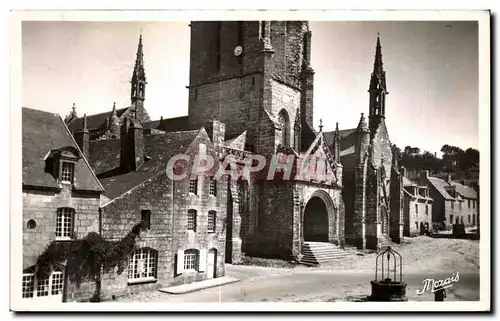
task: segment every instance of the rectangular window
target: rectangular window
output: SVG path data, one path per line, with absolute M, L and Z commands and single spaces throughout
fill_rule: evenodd
M 468 207 L 470 210 L 471 206 L 471 201 L 469 198 L 468 203 Z
M 156 278 L 157 257 L 157 253 L 154 249 L 148 248 L 143 248 L 136 250 L 133 254 L 129 256 L 128 271 L 128 280 L 132 281 L 151 280 Z
M 197 271 L 198 269 L 198 251 L 196 250 L 186 250 L 184 253 L 184 270 L 193 270 Z
M 49 296 L 62 295 L 63 287 L 63 271 L 54 271 L 48 278 L 39 280 L 36 279 L 33 273 L 23 273 L 22 290 L 22 298 L 48 297 Z
M 453 224 L 453 215 L 450 215 L 450 224 Z
M 197 178 L 195 179 L 190 180 L 189 191 L 189 193 L 191 193 L 195 195 L 197 195 L 198 185 L 198 180 Z
M 217 182 L 213 177 L 210 179 L 209 186 L 209 195 L 217 196 Z
M 34 274 L 29 273 L 31 274 L 23 274 L 22 291 L 22 297 L 25 298 L 32 298 L 34 295 L 34 285 L 35 281 Z
M 476 206 L 476 202 L 473 200 L 472 202 L 473 206 L 474 210 Z
M 61 181 L 67 183 L 73 183 L 74 171 L 75 164 L 74 163 L 66 162 L 62 162 L 61 175 Z
M 419 229 L 419 225 L 418 222 L 415 222 L 415 226 L 417 230 Z
M 187 230 L 188 230 L 196 232 L 197 222 L 197 214 L 196 210 L 190 210 L 188 211 L 188 215 Z
M 459 203 L 459 208 L 461 211 L 462 207 L 462 202 L 459 201 L 458 205 Z
M 417 215 L 418 213 L 418 204 L 415 204 L 415 211 Z
M 425 208 L 426 215 L 430 214 L 429 213 L 429 205 L 426 205 Z
M 143 228 L 149 230 L 151 226 L 151 222 L 150 221 L 151 217 L 151 213 L 150 210 L 142 210 L 141 213 L 141 221 Z
M 216 229 L 216 212 L 214 211 L 209 211 L 208 214 L 208 218 L 207 231 L 210 233 L 214 233 Z
M 68 239 L 72 238 L 73 234 L 74 218 L 74 209 L 70 208 L 60 208 L 57 210 L 56 225 L 56 239 Z
M 451 201 L 451 208 L 454 209 L 454 201 Z
M 471 221 L 471 216 L 469 213 L 468 218 L 468 222 L 470 225 Z

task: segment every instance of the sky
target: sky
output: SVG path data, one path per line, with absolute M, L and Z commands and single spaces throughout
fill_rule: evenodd
M 444 143 L 464 148 L 479 148 L 478 117 L 478 23 L 473 21 L 375 22 L 311 21 L 310 26 L 312 33 L 312 48 L 311 65 L 315 69 L 314 96 L 314 117 L 317 129 L 321 117 L 325 131 L 334 130 L 336 121 L 341 129 L 357 127 L 361 112 L 368 116 L 369 108 L 368 86 L 373 66 L 377 32 L 380 36 L 389 94 L 386 99 L 386 121 L 391 141 L 402 148 L 408 145 L 439 154 Z M 139 35 L 142 31 L 147 82 L 145 106 L 152 119 L 167 118 L 187 115 L 188 101 L 190 33 L 188 22 L 78 22 L 24 21 L 22 27 L 22 106 L 68 115 L 74 102 L 79 116 L 111 111 L 114 101 L 118 108 L 130 105 L 130 79 L 134 64 Z

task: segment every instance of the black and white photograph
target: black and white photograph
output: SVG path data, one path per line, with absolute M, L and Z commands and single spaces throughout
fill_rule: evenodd
M 488 311 L 490 306 L 490 13 L 486 11 L 398 12 L 296 12 L 168 12 L 125 14 L 121 12 L 17 12 L 12 24 L 11 67 L 11 131 L 11 311 L 152 310 L 172 311 L 193 310 L 353 311 L 370 310 Z

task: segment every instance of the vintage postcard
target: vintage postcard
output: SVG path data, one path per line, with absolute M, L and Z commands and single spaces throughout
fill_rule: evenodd
M 11 248 L 10 277 L 11 310 L 19 311 L 490 311 L 490 12 L 479 11 L 156 11 L 19 11 L 11 13 Z

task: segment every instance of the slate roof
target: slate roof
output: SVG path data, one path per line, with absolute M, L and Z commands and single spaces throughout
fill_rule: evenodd
M 472 199 L 477 199 L 478 196 L 476 191 L 471 187 L 463 185 L 457 182 L 453 182 L 452 180 L 451 185 L 452 185 L 456 187 L 456 191 L 465 198 Z
M 157 129 L 162 130 L 168 132 L 174 132 L 186 130 L 189 130 L 189 120 L 188 116 L 177 117 L 173 118 L 163 119 L 163 125 L 160 126 L 161 120 L 157 120 L 143 123 L 143 129 Z
M 22 155 L 23 177 L 23 186 L 29 186 L 55 188 L 61 188 L 55 177 L 45 171 L 45 158 L 50 151 L 60 149 L 64 147 L 72 147 L 77 149 L 81 156 L 81 152 L 69 130 L 60 116 L 56 114 L 28 108 L 22 108 Z M 83 156 L 78 161 L 75 167 L 74 178 L 74 189 L 79 190 L 95 191 L 102 192 L 103 188 L 99 181 Z
M 120 140 L 112 140 L 92 141 L 90 144 L 90 161 L 92 168 L 94 168 L 106 190 L 104 195 L 110 199 L 114 199 L 144 182 L 152 178 L 165 171 L 169 159 L 175 154 L 184 153 L 200 132 L 200 130 L 191 130 L 193 131 L 169 132 L 152 135 L 144 135 L 144 143 L 145 153 L 149 158 L 140 168 L 135 171 L 127 173 L 121 173 L 119 168 L 120 162 Z
M 111 122 L 112 110 L 103 113 L 91 115 L 87 115 L 87 126 L 88 130 L 91 130 L 99 128 L 105 123 L 107 118 L 109 117 Z M 80 117 L 71 122 L 68 127 L 73 132 L 82 128 L 83 124 L 83 117 Z M 117 117 L 121 117 L 121 115 L 130 107 L 124 107 L 126 108 L 116 109 Z
M 406 177 L 403 176 L 403 186 L 417 186 L 417 184 L 413 182 Z
M 429 181 L 436 189 L 441 195 L 444 199 L 449 200 L 455 200 L 455 198 L 450 195 L 446 190 L 446 186 L 449 186 L 449 184 L 445 181 L 441 179 L 434 177 L 429 177 L 428 179 Z
M 355 139 L 351 145 L 350 139 L 351 140 L 349 136 L 350 136 L 355 133 L 357 129 L 353 128 L 354 129 L 349 129 L 339 130 L 339 133 L 342 139 L 341 144 L 341 149 L 344 149 L 349 147 L 350 146 L 355 144 Z M 323 132 L 326 141 L 328 145 L 329 146 L 333 145 L 334 141 L 335 130 L 330 132 Z M 347 138 L 347 143 L 343 143 L 344 140 L 345 142 Z

